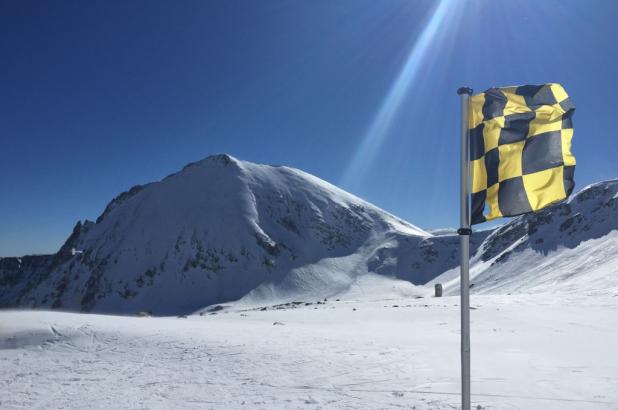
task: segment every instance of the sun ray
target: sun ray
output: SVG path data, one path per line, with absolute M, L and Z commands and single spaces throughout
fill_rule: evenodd
M 408 91 L 414 82 L 426 56 L 440 29 L 444 27 L 453 9 L 453 0 L 440 0 L 427 23 L 415 42 L 403 67 L 389 91 L 372 123 L 353 156 L 340 181 L 341 185 L 351 190 L 361 182 L 383 144 L 401 107 Z

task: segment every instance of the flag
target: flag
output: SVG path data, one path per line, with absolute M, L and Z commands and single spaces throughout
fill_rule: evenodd
M 471 223 L 475 224 L 506 216 L 513 216 L 541 210 L 549 205 L 566 199 L 573 190 L 575 159 L 571 152 L 571 143 L 573 134 L 572 117 L 575 108 L 562 86 L 558 84 L 544 84 L 490 89 L 470 98 L 469 119 L 471 186 Z

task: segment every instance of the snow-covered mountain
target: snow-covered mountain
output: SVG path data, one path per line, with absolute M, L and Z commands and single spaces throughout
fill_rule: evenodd
M 244 303 L 265 303 L 330 297 L 352 291 L 371 277 L 397 278 L 418 285 L 437 282 L 445 283 L 447 293 L 457 293 L 458 237 L 453 230 L 426 232 L 316 177 L 289 167 L 254 164 L 220 154 L 192 164 L 158 182 L 134 187 L 113 199 L 96 222 L 81 221 L 56 255 L 0 259 L 0 306 L 41 307 L 93 312 L 175 314 L 192 312 L 210 305 L 243 298 Z M 618 265 L 618 179 L 587 187 L 568 201 L 536 214 L 515 218 L 496 230 L 479 231 L 472 234 L 472 270 L 473 292 L 510 292 L 541 286 L 545 291 L 553 282 L 555 287 L 606 291 L 615 285 Z M 602 283 L 590 278 L 604 278 Z
M 511 293 L 572 292 L 588 294 L 609 294 L 618 296 L 618 179 L 601 182 L 587 186 L 566 201 L 536 213 L 523 215 L 496 229 L 487 237 L 472 258 L 470 275 L 474 293 Z M 432 283 L 445 282 L 447 295 L 459 293 L 458 268 L 446 272 L 433 280 Z
M 371 272 L 401 277 L 417 284 L 423 283 L 457 264 L 456 238 L 452 235 L 436 237 L 318 178 L 289 167 L 260 165 L 238 160 L 228 155 L 217 155 L 189 165 L 159 182 L 133 187 L 110 202 L 96 222 L 80 222 L 57 255 L 45 257 L 35 263 L 31 258 L 4 258 L 0 263 L 1 304 L 5 306 L 47 307 L 98 312 L 130 313 L 145 310 L 158 314 L 186 313 L 213 304 L 237 299 L 249 293 L 254 300 L 269 298 L 327 297 L 347 290 L 358 276 Z

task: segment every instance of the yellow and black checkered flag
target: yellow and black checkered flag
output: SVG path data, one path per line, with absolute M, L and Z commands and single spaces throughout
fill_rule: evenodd
M 571 152 L 573 129 L 571 119 L 575 108 L 562 86 L 558 84 L 547 84 L 488 89 L 486 92 L 470 97 L 469 125 L 472 186 L 472 196 L 471 223 L 475 224 L 505 216 L 512 216 L 540 210 L 549 205 L 566 199 L 573 190 L 575 159 Z M 486 204 L 488 213 L 484 214 Z

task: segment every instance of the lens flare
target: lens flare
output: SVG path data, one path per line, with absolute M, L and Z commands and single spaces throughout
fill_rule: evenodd
M 408 90 L 413 83 L 439 29 L 443 28 L 452 8 L 453 0 L 441 0 L 433 12 L 427 24 L 415 42 L 404 65 L 387 95 L 381 107 L 345 171 L 339 184 L 351 190 L 361 182 L 383 144 L 401 107 Z

